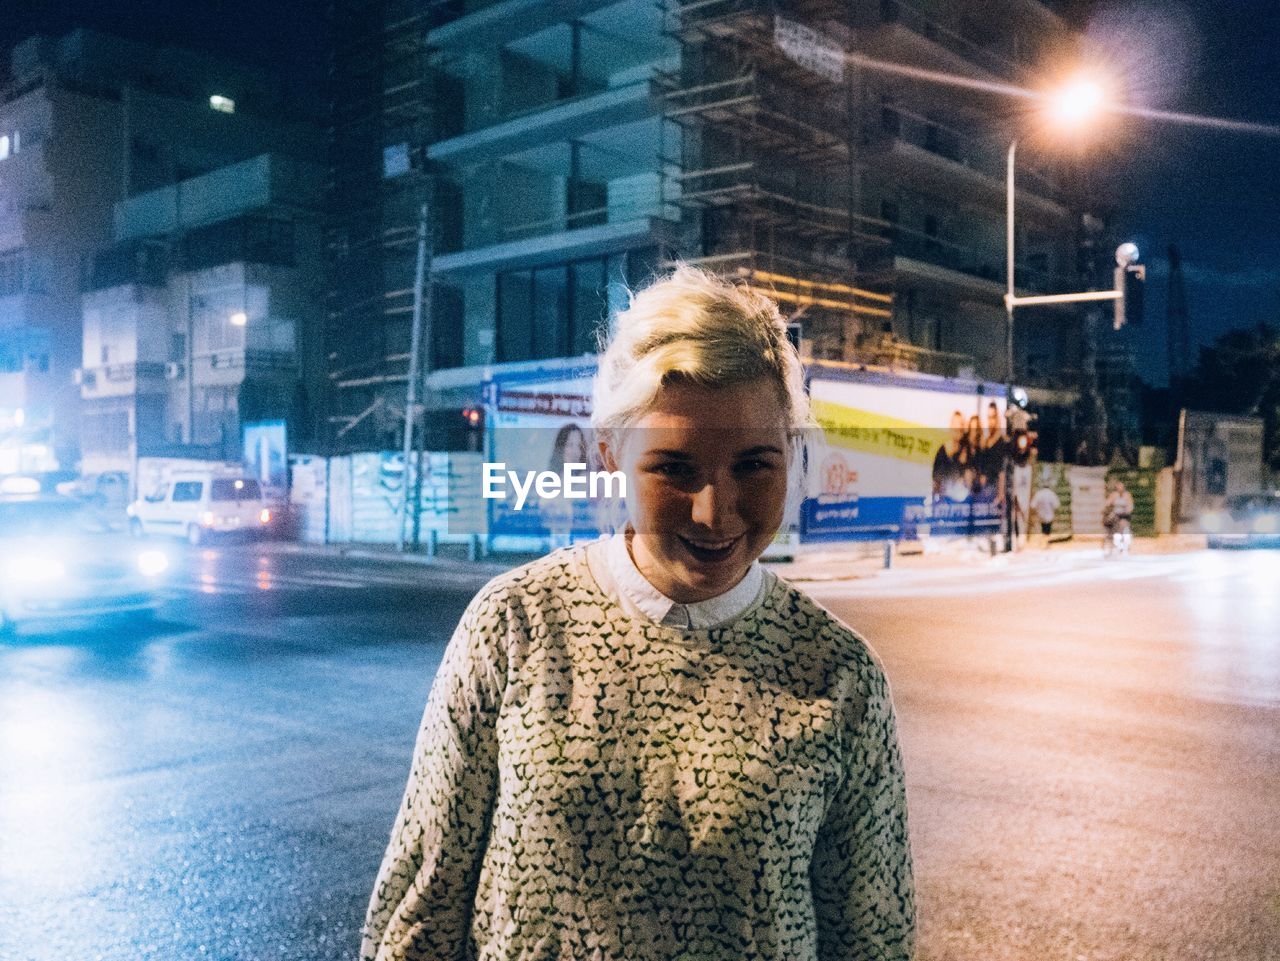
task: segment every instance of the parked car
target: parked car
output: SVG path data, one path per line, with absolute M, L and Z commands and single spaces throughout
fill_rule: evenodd
M 1258 492 L 1234 495 L 1227 498 L 1222 508 L 1205 513 L 1201 518 L 1201 526 L 1208 536 L 1208 547 L 1215 548 L 1236 546 L 1245 547 L 1280 547 L 1280 494 Z
M 35 494 L 26 496 L 0 496 L 0 632 L 10 631 L 19 624 L 102 617 L 109 615 L 148 615 L 158 603 L 157 592 L 170 565 L 164 551 L 142 547 L 122 534 L 113 533 L 102 517 L 84 502 L 55 495 Z
M 272 519 L 272 511 L 257 480 L 237 472 L 226 472 L 214 469 L 184 469 L 167 473 L 157 487 L 128 506 L 130 532 L 136 536 L 162 534 L 183 537 L 195 546 L 214 535 L 237 533 L 261 534 L 269 531 Z

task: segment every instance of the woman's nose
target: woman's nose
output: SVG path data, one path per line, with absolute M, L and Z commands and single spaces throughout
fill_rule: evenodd
M 732 524 L 726 522 L 731 521 L 736 511 L 737 486 L 727 480 L 718 480 L 704 485 L 694 494 L 691 521 L 716 533 L 727 533 Z

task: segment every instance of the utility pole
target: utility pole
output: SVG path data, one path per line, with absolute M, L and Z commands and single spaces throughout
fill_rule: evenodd
M 415 494 L 410 498 L 411 460 L 416 450 L 414 442 L 414 425 L 420 404 L 419 393 L 423 367 L 424 316 L 430 309 L 429 290 L 425 290 L 431 255 L 429 240 L 429 203 L 424 201 L 420 209 L 417 237 L 417 254 L 414 283 L 411 340 L 406 400 L 403 448 L 403 463 L 404 467 L 398 548 L 402 553 L 407 547 L 409 514 L 412 507 L 413 514 L 412 547 L 416 549 L 419 541 L 419 509 L 422 467 L 420 456 L 411 467 Z M 425 343 L 430 343 L 429 334 Z

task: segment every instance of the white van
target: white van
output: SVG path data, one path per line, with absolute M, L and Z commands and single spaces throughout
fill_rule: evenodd
M 214 469 L 177 469 L 166 473 L 152 490 L 128 506 L 130 532 L 136 536 L 167 534 L 186 538 L 193 546 L 202 543 L 212 535 L 236 533 L 266 533 L 272 520 L 272 513 L 258 481 L 239 472 Z

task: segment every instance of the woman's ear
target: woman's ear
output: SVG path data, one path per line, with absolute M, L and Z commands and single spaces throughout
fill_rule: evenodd
M 609 444 L 603 440 L 598 443 L 598 449 L 600 461 L 606 471 L 611 472 L 615 472 L 619 470 L 615 456 Z

